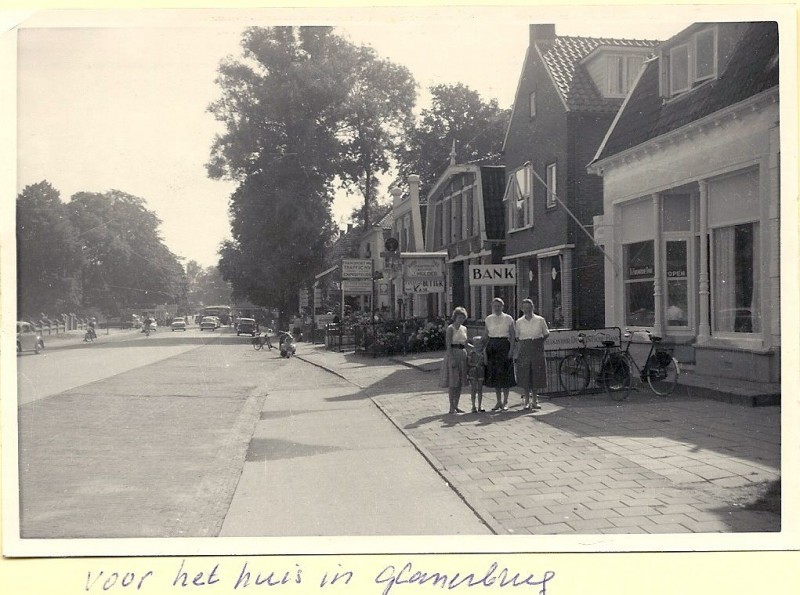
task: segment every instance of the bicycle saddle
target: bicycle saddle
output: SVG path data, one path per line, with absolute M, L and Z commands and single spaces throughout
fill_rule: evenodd
M 615 341 L 611 340 L 606 340 L 602 341 L 603 346 L 607 347 L 611 347 L 615 345 Z
M 650 335 L 650 340 L 655 343 L 662 341 L 662 337 L 653 335 Z

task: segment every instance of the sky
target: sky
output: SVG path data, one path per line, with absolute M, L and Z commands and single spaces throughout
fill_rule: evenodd
M 47 179 L 66 202 L 74 192 L 118 189 L 144 198 L 162 221 L 161 235 L 173 253 L 206 266 L 216 264 L 219 243 L 230 236 L 227 209 L 233 183 L 208 179 L 205 169 L 213 136 L 222 130 L 205 108 L 220 95 L 213 78 L 222 57 L 240 54 L 239 39 L 244 26 L 278 24 L 333 24 L 352 41 L 372 45 L 380 55 L 408 67 L 421 87 L 420 109 L 427 101 L 426 88 L 433 84 L 464 82 L 487 99 L 496 97 L 503 108 L 512 104 L 528 40 L 528 22 L 555 22 L 557 35 L 666 39 L 690 24 L 699 15 L 690 8 L 660 12 L 652 10 L 618 9 L 616 14 L 594 9 L 550 11 L 529 8 L 525 11 L 492 9 L 458 10 L 435 9 L 423 14 L 408 9 L 366 14 L 340 11 L 331 13 L 211 11 L 163 11 L 119 14 L 94 12 L 38 14 L 19 29 L 17 62 L 18 134 L 17 189 Z M 334 217 L 341 225 L 361 198 L 340 192 L 334 202 Z

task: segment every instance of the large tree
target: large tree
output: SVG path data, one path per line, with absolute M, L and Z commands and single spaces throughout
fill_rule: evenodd
M 164 244 L 158 230 L 160 222 L 156 214 L 148 209 L 144 199 L 116 190 L 104 193 L 82 192 L 74 194 L 67 206 L 72 223 L 79 232 L 79 242 L 83 256 L 82 282 L 84 306 L 97 308 L 107 314 L 118 314 L 120 309 L 138 305 L 178 302 L 181 297 L 181 284 L 184 272 L 177 258 Z
M 347 100 L 342 107 L 342 125 L 339 135 L 343 143 L 340 175 L 346 185 L 361 192 L 363 199 L 361 222 L 365 228 L 378 220 L 371 217 L 371 210 L 376 209 L 377 176 L 390 170 L 390 157 L 400 148 L 403 132 L 413 124 L 413 109 L 416 99 L 416 83 L 407 68 L 378 57 L 372 48 L 362 46 L 354 49 L 354 63 L 349 69 L 350 89 Z
M 18 310 L 21 315 L 32 318 L 38 318 L 42 312 L 51 315 L 70 312 L 76 309 L 80 301 L 80 291 L 79 276 L 82 258 L 77 233 L 60 198 L 59 192 L 47 180 L 25 187 L 17 198 L 18 294 Z
M 427 192 L 448 166 L 453 143 L 455 144 L 457 162 L 462 163 L 481 160 L 490 163 L 501 163 L 502 144 L 510 115 L 510 109 L 501 109 L 495 99 L 484 101 L 479 93 L 461 83 L 435 85 L 430 88 L 431 106 L 422 111 L 417 121 L 406 128 L 404 145 L 394 153 L 398 164 L 399 184 L 403 184 L 409 174 L 416 174 L 420 176 L 423 192 Z
M 213 142 L 208 169 L 209 176 L 240 182 L 230 201 L 233 240 L 222 245 L 219 268 L 224 278 L 232 282 L 236 298 L 246 298 L 261 306 L 278 306 L 283 313 L 296 307 L 297 290 L 306 284 L 313 273 L 321 269 L 334 231 L 330 212 L 335 180 L 364 194 L 363 221 L 369 223 L 369 207 L 374 201 L 375 175 L 388 169 L 388 159 L 413 106 L 415 85 L 407 69 L 378 58 L 370 48 L 358 47 L 334 34 L 330 27 L 276 27 L 247 29 L 242 38 L 243 57 L 221 63 L 217 80 L 223 94 L 208 108 L 226 129 Z

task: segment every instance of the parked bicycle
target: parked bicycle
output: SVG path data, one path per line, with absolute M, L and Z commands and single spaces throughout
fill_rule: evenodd
M 622 379 L 622 386 L 613 392 L 607 391 L 616 400 L 623 400 L 628 398 L 632 384 L 633 378 L 637 377 L 642 384 L 647 383 L 651 391 L 658 396 L 669 396 L 677 386 L 680 373 L 680 367 L 671 350 L 658 346 L 663 337 L 654 335 L 649 331 L 631 331 L 626 329 L 624 336 L 628 341 L 625 350 L 616 353 L 625 361 L 625 375 Z M 636 333 L 645 334 L 650 342 L 650 348 L 644 365 L 640 367 L 630 354 L 630 346 Z M 632 374 L 635 368 L 637 375 Z
M 606 389 L 609 385 L 615 391 L 621 388 L 625 373 L 619 368 L 625 364 L 618 350 L 613 349 L 617 343 L 604 333 L 598 333 L 593 337 L 606 337 L 602 342 L 604 350 L 599 367 L 595 366 L 598 356 L 592 356 L 590 348 L 588 348 L 585 333 L 579 333 L 577 339 L 580 346 L 579 352 L 569 354 L 560 361 L 558 371 L 560 385 L 568 394 L 573 395 L 583 393 L 588 390 L 593 376 L 598 387 Z

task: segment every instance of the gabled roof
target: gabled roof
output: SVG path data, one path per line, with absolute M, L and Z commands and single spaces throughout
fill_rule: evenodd
M 727 63 L 720 65 L 718 78 L 665 103 L 659 93 L 660 68 L 658 58 L 650 61 L 641 75 L 639 81 L 626 101 L 593 162 L 604 159 L 684 126 L 774 87 L 778 85 L 778 30 L 776 22 L 758 22 L 750 24 L 738 42 Z M 726 27 L 727 23 L 720 23 L 719 27 Z
M 617 111 L 623 99 L 605 98 L 598 90 L 586 68 L 579 63 L 600 46 L 635 48 L 655 48 L 660 42 L 653 40 L 645 40 L 563 36 L 556 36 L 553 44 L 536 44 L 542 58 L 563 102 L 568 110 L 598 112 Z
M 384 229 L 391 229 L 393 225 L 394 221 L 393 211 L 391 208 L 384 217 L 378 222 L 375 225 Z

